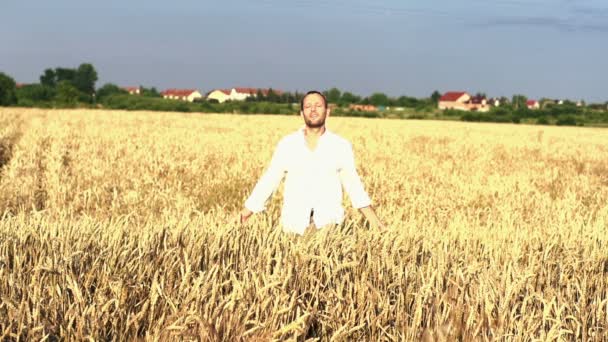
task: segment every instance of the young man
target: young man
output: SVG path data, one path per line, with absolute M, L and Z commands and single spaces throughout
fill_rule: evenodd
M 284 231 L 302 234 L 312 225 L 321 228 L 342 223 L 344 219 L 344 210 L 342 206 L 342 185 L 348 194 L 354 207 L 360 210 L 373 227 L 383 230 L 384 226 L 371 207 L 371 201 L 364 188 L 356 169 L 351 143 L 325 128 L 325 122 L 330 113 L 325 96 L 317 91 L 310 91 L 302 98 L 300 114 L 304 120 L 305 126 L 299 130 L 283 138 L 277 145 L 269 167 L 257 183 L 240 214 L 240 220 L 243 224 L 252 214 L 263 211 L 267 200 L 285 176 L 284 202 L 282 207 L 281 222 Z

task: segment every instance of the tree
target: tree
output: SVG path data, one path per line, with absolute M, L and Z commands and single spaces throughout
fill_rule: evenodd
M 341 97 L 340 100 L 341 104 L 352 104 L 357 103 L 361 101 L 361 99 L 360 97 L 355 95 L 350 92 L 344 92 Z
M 266 99 L 266 98 L 263 93 L 261 89 L 257 89 L 257 92 L 255 98 L 257 102 L 261 101 L 265 101 Z
M 59 68 L 55 68 L 56 82 L 58 86 L 61 81 L 68 81 L 72 84 L 75 78 L 76 73 L 76 69 L 57 67 Z
M 385 106 L 389 105 L 389 99 L 387 95 L 383 93 L 375 93 L 373 94 L 372 94 L 369 100 L 369 101 L 372 105 L 379 106 Z
M 65 80 L 58 83 L 57 88 L 57 92 L 56 101 L 64 105 L 75 106 L 84 95 L 80 92 L 69 82 L 69 81 Z
M 82 63 L 74 72 L 72 82 L 75 88 L 81 92 L 90 96 L 95 92 L 95 84 L 98 79 L 97 73 L 95 69 L 92 64 L 86 63 Z
M 114 84 L 110 83 L 107 83 L 96 91 L 96 97 L 97 101 L 101 101 L 105 98 L 112 95 L 123 94 L 125 95 L 129 93 L 128 92 Z
M 155 87 L 148 88 L 141 86 L 140 87 L 142 96 L 151 97 L 162 97 L 160 93 Z
M 270 102 L 275 102 L 275 103 L 280 101 L 280 98 L 272 88 L 269 88 L 267 93 L 266 100 Z
M 56 74 L 54 70 L 49 68 L 45 70 L 43 75 L 40 76 L 40 82 L 42 85 L 50 87 L 55 88 L 57 84 L 57 78 Z
M 400 96 L 397 100 L 397 104 L 400 106 L 405 107 L 414 108 L 418 106 L 420 101 L 417 98 L 413 97 L 404 96 Z
M 431 95 L 431 97 L 430 97 L 432 101 L 435 105 L 438 104 L 440 97 L 441 99 L 441 93 L 440 95 L 439 91 L 435 90 Z
M 17 103 L 16 90 L 16 83 L 13 78 L 1 72 L 0 73 L 0 106 L 9 106 Z
M 527 108 L 527 106 L 526 101 L 527 103 L 527 97 L 523 95 L 519 95 L 517 94 L 512 96 L 512 105 L 514 109 Z
M 325 97 L 326 96 L 328 103 L 337 103 L 339 102 L 341 97 L 341 93 L 340 90 L 334 87 L 324 92 Z
M 28 106 L 34 105 L 41 102 L 50 102 L 55 97 L 56 93 L 56 88 L 41 84 L 28 84 L 30 85 L 25 85 L 17 89 L 16 93 L 19 104 Z

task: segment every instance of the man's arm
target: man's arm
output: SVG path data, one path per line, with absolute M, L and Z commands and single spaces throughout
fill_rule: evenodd
M 269 166 L 257 183 L 248 199 L 246 201 L 244 207 L 240 213 L 238 220 L 243 223 L 249 219 L 253 214 L 265 210 L 265 203 L 276 189 L 284 176 L 286 170 L 282 150 L 281 144 L 279 143 L 276 148 Z
M 376 214 L 371 205 L 370 206 L 364 207 L 359 209 L 359 210 L 366 218 L 373 228 L 375 228 L 381 231 L 385 230 L 386 228 Z

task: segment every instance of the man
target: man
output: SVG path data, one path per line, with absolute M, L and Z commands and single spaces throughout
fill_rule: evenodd
M 380 229 L 385 228 L 371 207 L 371 201 L 357 173 L 351 144 L 326 128 L 325 123 L 330 113 L 325 96 L 317 91 L 310 91 L 302 98 L 300 114 L 306 125 L 301 129 L 283 138 L 278 144 L 268 168 L 257 183 L 240 214 L 240 220 L 242 224 L 254 213 L 262 212 L 265 208 L 265 203 L 285 176 L 284 202 L 282 207 L 281 222 L 284 231 L 296 233 L 302 235 L 309 227 L 321 228 L 342 223 L 344 219 L 344 210 L 342 206 L 342 185 L 348 194 L 354 207 L 360 210 L 373 227 Z

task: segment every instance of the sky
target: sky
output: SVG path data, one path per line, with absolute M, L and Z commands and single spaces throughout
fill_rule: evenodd
M 142 85 L 159 89 L 174 88 L 195 88 L 205 92 L 218 88 L 245 87 L 269 87 L 286 91 L 326 90 L 332 87 L 366 96 L 378 91 L 393 96 L 428 97 L 434 90 L 481 92 L 493 97 L 521 94 L 537 99 L 542 97 L 601 102 L 608 101 L 608 0 L 429 0 L 425 1 L 395 0 L 231 0 L 219 1 L 195 0 L 162 1 L 154 0 L 104 1 L 70 0 L 39 1 L 1 0 L 0 5 L 0 71 L 12 76 L 19 83 L 37 82 L 45 68 L 76 67 L 81 63 L 93 63 L 99 75 L 98 87 L 108 82 L 123 86 Z

